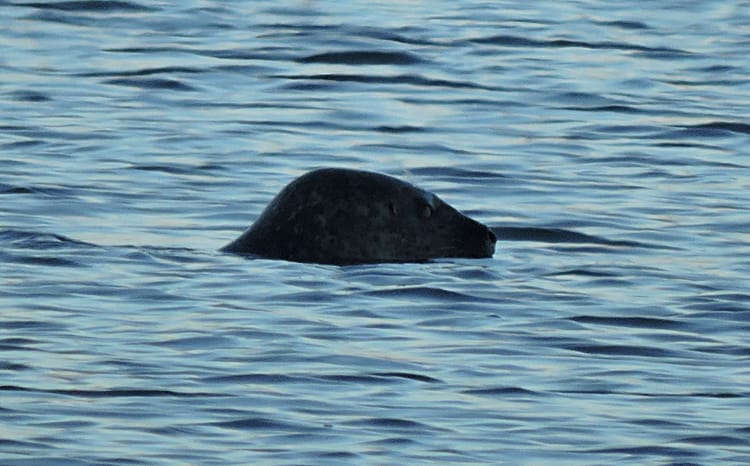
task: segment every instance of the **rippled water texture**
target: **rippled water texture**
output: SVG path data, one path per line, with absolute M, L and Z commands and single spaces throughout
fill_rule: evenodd
M 641 2 L 272 2 L 0 1 L 0 464 L 482 464 L 750 464 L 750 214 L 750 8 L 746 2 L 647 1 Z M 494 230 L 500 240 L 493 259 L 443 259 L 425 263 L 336 267 L 237 257 L 217 250 L 242 232 L 288 180 L 323 165 L 380 171 L 418 184 Z

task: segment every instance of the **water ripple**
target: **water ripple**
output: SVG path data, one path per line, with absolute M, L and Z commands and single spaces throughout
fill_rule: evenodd
M 424 61 L 412 53 L 404 52 L 380 51 L 342 51 L 340 52 L 329 52 L 311 55 L 296 59 L 301 63 L 324 63 L 335 64 L 358 65 L 409 65 L 418 64 Z
M 86 242 L 75 240 L 59 234 L 49 233 L 42 233 L 30 231 L 16 230 L 0 230 L 0 244 L 4 244 L 11 247 L 20 249 L 43 250 L 64 248 L 73 246 L 78 247 L 90 247 L 95 245 Z
M 180 392 L 169 390 L 135 389 L 86 390 L 78 389 L 42 389 L 25 387 L 10 385 L 1 385 L 0 391 L 31 392 L 48 393 L 75 397 L 92 398 L 108 398 L 112 397 L 116 398 L 125 397 L 202 397 L 212 396 L 221 396 L 216 394 L 206 393 Z
M 570 318 L 570 320 L 581 323 L 629 327 L 640 328 L 669 329 L 677 329 L 686 327 L 685 322 L 669 319 L 646 317 L 610 317 L 588 316 L 577 316 Z
M 195 91 L 195 88 L 176 79 L 159 78 L 147 79 L 133 79 L 119 78 L 117 79 L 111 79 L 103 81 L 106 84 L 119 85 L 146 89 L 186 91 Z
M 303 75 L 278 75 L 273 78 L 277 78 L 295 81 L 299 80 L 310 81 L 330 81 L 339 83 L 344 82 L 350 82 L 366 84 L 390 84 L 429 87 L 455 88 L 474 89 L 492 89 L 492 88 L 469 82 L 443 79 L 428 78 L 417 75 L 406 74 L 386 76 L 334 73 L 323 74 Z
M 140 12 L 147 12 L 158 11 L 154 8 L 145 6 L 134 2 L 120 1 L 116 0 L 112 1 L 82 0 L 78 1 L 68 1 L 48 2 L 44 3 L 34 2 L 14 3 L 13 5 L 18 6 L 49 10 L 56 10 L 70 12 L 109 12 L 113 11 Z
M 476 43 L 502 46 L 509 47 L 546 47 L 559 48 L 574 47 L 596 49 L 618 50 L 659 53 L 662 58 L 667 54 L 671 57 L 675 57 L 689 54 L 688 52 L 677 49 L 665 47 L 651 47 L 633 44 L 614 42 L 592 42 L 564 39 L 559 39 L 541 40 L 524 37 L 508 35 L 495 35 L 487 37 L 483 37 L 471 39 L 471 41 Z
M 640 10 L 628 2 L 516 2 L 499 9 L 485 2 L 366 2 L 276 4 L 257 2 L 32 1 L 0 2 L 3 88 L 0 92 L 0 200 L 0 425 L 0 462 L 13 465 L 346 463 L 585 464 L 747 464 L 750 315 L 747 156 L 748 121 L 747 11 L 731 2 L 654 1 Z M 430 190 L 492 228 L 499 238 L 495 257 L 339 267 L 235 257 L 217 251 L 258 215 L 289 180 L 323 165 L 387 172 Z
M 595 244 L 617 247 L 632 247 L 666 249 L 674 249 L 669 246 L 645 243 L 635 241 L 615 240 L 611 240 L 569 230 L 554 228 L 524 227 L 493 227 L 492 229 L 499 240 L 530 241 L 554 243 Z
M 211 425 L 218 427 L 230 429 L 251 430 L 258 430 L 266 432 L 271 431 L 279 431 L 302 432 L 313 429 L 303 425 L 279 421 L 267 418 L 259 417 L 252 417 L 235 420 L 212 423 Z

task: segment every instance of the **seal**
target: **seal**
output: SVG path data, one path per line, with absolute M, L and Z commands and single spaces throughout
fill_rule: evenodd
M 291 182 L 273 199 L 253 225 L 239 237 L 220 250 L 227 252 L 298 262 L 340 265 L 392 262 L 422 262 L 437 258 L 485 258 L 494 255 L 496 236 L 488 227 L 464 215 L 433 194 L 401 180 L 380 173 L 338 168 L 325 168 L 309 172 Z

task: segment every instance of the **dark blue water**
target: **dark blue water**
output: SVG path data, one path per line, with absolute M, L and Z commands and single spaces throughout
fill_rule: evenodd
M 0 2 L 0 464 L 169 464 L 740 464 L 750 462 L 750 20 L 747 2 L 664 1 L 634 2 L 134 2 L 128 1 Z M 425 263 L 341 267 L 246 259 L 216 252 L 252 222 L 275 193 L 295 176 L 324 165 L 366 169 L 398 176 L 431 191 L 496 231 L 500 240 L 494 259 L 446 259 Z

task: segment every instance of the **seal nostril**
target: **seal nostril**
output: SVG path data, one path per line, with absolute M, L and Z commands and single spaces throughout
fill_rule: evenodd
M 488 234 L 488 239 L 493 243 L 497 242 L 497 238 L 495 234 L 492 230 L 488 228 L 487 230 Z

